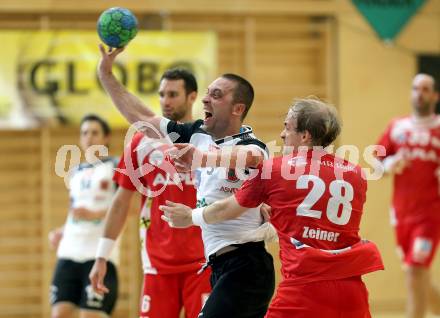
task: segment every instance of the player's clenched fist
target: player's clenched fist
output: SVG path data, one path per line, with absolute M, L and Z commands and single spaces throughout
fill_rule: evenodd
M 107 270 L 107 262 L 105 259 L 101 258 L 97 258 L 89 275 L 89 278 L 94 291 L 100 294 L 108 293 L 109 289 L 104 285 L 104 278 L 106 274 Z

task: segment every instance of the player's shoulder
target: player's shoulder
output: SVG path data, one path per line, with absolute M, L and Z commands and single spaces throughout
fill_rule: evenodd
M 108 164 L 110 165 L 114 167 L 114 168 L 118 166 L 119 160 L 119 158 L 115 156 L 109 156 L 107 157 L 106 157 L 101 160 L 103 164 L 104 163 Z
M 334 154 L 326 154 L 321 161 L 322 165 L 334 169 L 336 176 L 338 171 L 340 171 L 344 177 L 349 177 L 352 179 L 357 179 L 361 183 L 366 183 L 366 177 L 364 172 L 361 166 L 357 163 L 355 163 L 340 157 Z
M 201 127 L 202 127 L 204 122 L 202 119 L 198 119 L 192 122 L 187 123 L 187 125 L 193 129 L 195 131 L 201 131 L 205 132 L 204 131 Z
M 269 173 L 273 176 L 276 176 L 282 174 L 282 169 L 286 169 L 288 166 L 290 170 L 290 168 L 296 166 L 297 162 L 297 157 L 294 155 L 290 154 L 288 155 L 284 155 L 271 157 L 265 160 L 264 161 L 261 167 L 260 167 L 264 175 Z
M 396 117 L 391 120 L 388 124 L 385 134 L 389 135 L 393 140 L 401 138 L 405 134 L 405 132 L 410 131 L 414 129 L 414 123 L 411 116 L 399 116 L 401 117 Z
M 435 128 L 440 128 L 440 116 L 439 114 L 435 114 L 434 117 L 433 123 L 434 123 Z
M 245 125 L 243 125 L 240 130 L 240 133 L 236 134 L 231 137 L 235 140 L 235 145 L 252 145 L 256 146 L 260 148 L 266 152 L 268 152 L 266 144 L 259 139 L 257 137 L 254 133 L 252 127 Z M 216 143 L 220 143 L 218 142 L 222 140 L 216 140 Z
M 149 157 L 152 152 L 164 152 L 172 146 L 165 143 L 166 141 L 162 139 L 158 139 L 152 138 L 147 136 L 142 133 L 136 133 L 132 139 L 130 149 L 136 154 L 138 158 L 144 159 Z
M 168 133 L 177 132 L 182 132 L 191 134 L 198 133 L 202 133 L 206 134 L 206 133 L 202 128 L 204 121 L 201 119 L 197 119 L 197 120 L 184 123 L 176 121 L 170 120 L 168 120 L 167 125 L 167 129 Z
M 408 127 L 412 125 L 412 118 L 410 115 L 407 115 L 403 116 L 399 116 L 394 118 L 390 120 L 389 125 L 390 127 L 403 126 L 408 126 Z
M 87 164 L 81 163 L 76 165 L 71 168 L 70 172 L 72 176 L 78 173 L 84 169 L 85 169 L 86 165 Z

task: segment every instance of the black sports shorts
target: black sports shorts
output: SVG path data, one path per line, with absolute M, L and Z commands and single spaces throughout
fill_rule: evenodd
M 96 310 L 105 312 L 110 315 L 115 305 L 118 291 L 118 281 L 116 268 L 112 262 L 107 262 L 107 273 L 104 280 L 104 284 L 110 289 L 109 293 L 102 295 L 95 293 L 92 288 L 89 278 L 89 274 L 94 264 L 94 260 L 83 262 L 76 262 L 66 259 L 58 259 L 54 275 L 50 289 L 50 300 L 52 305 L 61 302 L 70 302 L 82 309 Z

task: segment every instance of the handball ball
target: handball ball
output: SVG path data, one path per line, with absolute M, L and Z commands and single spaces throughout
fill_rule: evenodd
M 97 24 L 97 29 L 99 36 L 104 43 L 109 46 L 115 48 L 120 48 L 126 46 L 130 40 L 134 38 L 137 33 L 138 29 L 137 30 L 138 25 L 137 20 L 133 13 L 127 9 L 118 7 L 114 7 L 106 10 L 99 17 Z

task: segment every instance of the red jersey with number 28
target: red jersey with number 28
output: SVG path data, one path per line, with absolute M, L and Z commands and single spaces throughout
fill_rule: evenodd
M 260 169 L 257 176 L 246 181 L 235 196 L 240 205 L 246 207 L 254 207 L 264 202 L 271 206 L 272 210 L 271 222 L 277 230 L 280 243 L 280 255 L 283 277 L 294 284 L 302 284 L 316 281 L 340 279 L 360 275 L 384 268 L 380 255 L 374 243 L 361 240 L 359 234 L 359 226 L 366 197 L 367 184 L 359 167 L 325 152 L 308 150 L 297 152 L 281 157 L 274 158 L 265 162 Z

